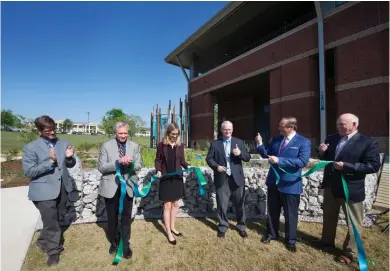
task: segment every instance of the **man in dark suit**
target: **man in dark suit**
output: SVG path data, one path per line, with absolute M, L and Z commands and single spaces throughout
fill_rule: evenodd
M 28 197 L 34 204 L 39 211 L 43 222 L 43 227 L 36 243 L 37 247 L 48 255 L 47 265 L 52 266 L 58 264 L 59 260 L 59 255 L 63 248 L 61 241 L 61 230 L 58 219 L 59 213 L 59 205 L 66 201 L 67 194 L 73 190 L 73 184 L 67 169 L 75 166 L 76 161 L 73 156 L 74 152 L 74 148 L 66 141 L 56 137 L 56 125 L 53 119 L 48 116 L 42 116 L 35 119 L 35 125 L 41 135 L 38 139 L 24 146 L 22 162 L 24 172 L 26 176 L 30 178 Z
M 341 179 L 341 174 L 343 174 L 347 183 L 349 194 L 349 201 L 348 205 L 351 212 L 352 219 L 359 233 L 361 232 L 364 212 L 363 202 L 365 198 L 365 180 L 366 174 L 376 173 L 380 168 L 380 158 L 377 142 L 370 138 L 359 133 L 357 129 L 359 124 L 359 120 L 355 115 L 347 113 L 340 116 L 337 121 L 336 125 L 338 130 L 338 134 L 329 135 L 324 142 L 318 148 L 321 160 L 336 161 L 326 166 L 323 181 L 321 188 L 324 189 L 323 216 L 323 228 L 321 242 L 322 247 L 334 247 L 336 231 L 341 206 L 345 214 L 348 225 L 348 233 L 344 242 L 343 249 L 343 253 L 339 258 L 340 262 L 348 264 L 352 262 L 357 249 L 352 227 L 349 223 L 348 214 L 349 210 L 346 207 L 345 196 Z
M 247 238 L 245 223 L 244 197 L 245 193 L 244 187 L 245 181 L 243 172 L 242 161 L 248 162 L 250 159 L 250 155 L 245 148 L 243 141 L 237 138 L 232 137 L 233 125 L 230 121 L 224 121 L 221 125 L 221 130 L 223 137 L 218 140 L 214 140 L 211 144 L 206 159 L 207 164 L 214 170 L 214 184 L 216 188 L 217 212 L 218 220 L 219 222 L 217 236 L 221 238 L 224 238 L 229 225 L 227 215 L 227 210 L 230 196 L 232 195 L 235 206 L 237 221 L 236 227 L 239 233 L 242 238 Z
M 303 192 L 301 174 L 302 168 L 308 163 L 311 153 L 311 145 L 310 141 L 296 132 L 297 128 L 297 120 L 293 117 L 282 118 L 279 124 L 279 129 L 281 136 L 274 137 L 266 149 L 259 133 L 256 138 L 258 152 L 263 158 L 267 158 L 278 173 L 281 178 L 277 186 L 276 181 L 276 175 L 272 169 L 269 170 L 266 182 L 268 189 L 267 204 L 268 208 L 267 221 L 267 228 L 268 236 L 262 239 L 263 243 L 267 244 L 278 238 L 279 223 L 281 208 L 283 206 L 285 221 L 285 243 L 288 250 L 292 252 L 296 252 L 296 235 L 298 219 L 298 209 L 300 200 L 300 196 Z M 280 168 L 292 174 L 287 174 L 281 171 Z

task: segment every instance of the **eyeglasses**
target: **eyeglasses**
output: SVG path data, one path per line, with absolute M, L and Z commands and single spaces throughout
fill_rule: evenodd
M 56 129 L 47 129 L 43 130 L 43 133 L 46 134 L 51 134 L 52 132 L 56 132 Z
M 179 136 L 180 133 L 170 133 L 170 135 L 175 136 Z

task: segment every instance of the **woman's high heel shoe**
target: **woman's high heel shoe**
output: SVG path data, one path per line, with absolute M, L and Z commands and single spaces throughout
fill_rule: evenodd
M 167 238 L 169 243 L 173 245 L 176 245 L 177 243 L 177 241 L 175 239 L 171 241 L 170 239 L 169 241 L 169 237 Z
M 173 245 L 176 245 L 177 243 L 177 241 L 175 239 L 171 241 L 169 238 L 168 234 L 167 233 L 167 238 L 169 243 Z
M 172 231 L 172 232 L 175 236 L 182 237 L 183 237 L 183 234 L 180 232 L 176 233 Z

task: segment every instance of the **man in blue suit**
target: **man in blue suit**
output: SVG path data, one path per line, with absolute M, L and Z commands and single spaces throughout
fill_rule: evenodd
M 281 208 L 283 206 L 285 221 L 285 240 L 286 248 L 292 252 L 296 252 L 296 234 L 298 219 L 298 209 L 300 200 L 300 196 L 303 192 L 301 176 L 302 168 L 308 163 L 311 153 L 311 145 L 310 141 L 296 132 L 297 128 L 297 120 L 293 117 L 282 118 L 279 124 L 279 129 L 281 136 L 275 137 L 266 149 L 259 133 L 256 138 L 257 146 L 257 150 L 263 158 L 268 158 L 271 165 L 278 173 L 280 177 L 279 183 L 276 185 L 276 176 L 273 169 L 269 170 L 266 182 L 268 188 L 267 207 L 268 205 L 267 226 L 267 230 L 268 236 L 261 241 L 266 244 L 278 238 L 279 223 Z M 292 174 L 287 174 L 280 170 L 281 168 Z

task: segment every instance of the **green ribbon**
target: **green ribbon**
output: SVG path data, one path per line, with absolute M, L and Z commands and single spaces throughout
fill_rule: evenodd
M 172 176 L 180 174 L 184 172 L 195 171 L 195 173 L 197 177 L 200 195 L 203 196 L 205 193 L 203 186 L 207 185 L 207 182 L 204 177 L 200 168 L 196 167 L 190 167 L 190 168 L 179 171 L 178 171 L 163 175 L 164 176 L 158 177 L 157 175 L 153 175 L 150 182 L 149 182 L 140 189 L 139 188 L 138 184 L 137 184 L 133 182 L 134 186 L 134 189 L 133 189 L 135 197 L 139 197 L 143 198 L 147 196 L 150 191 L 152 183 L 156 181 L 159 178 L 167 176 Z
M 120 182 L 120 194 L 119 205 L 118 226 L 120 234 L 120 240 L 117 252 L 115 257 L 113 261 L 113 265 L 117 265 L 121 260 L 123 256 L 123 249 L 124 251 L 123 242 L 123 234 L 121 228 L 121 215 L 123 211 L 124 200 L 126 193 L 126 182 L 121 173 L 119 164 L 116 168 L 116 175 Z M 173 172 L 160 177 L 167 176 L 171 176 L 179 174 L 184 172 L 195 171 L 197 178 L 199 186 L 199 192 L 202 197 L 205 193 L 203 186 L 207 185 L 207 182 L 204 177 L 199 167 L 192 167 L 179 171 Z M 153 175 L 150 182 L 148 183 L 140 190 L 137 183 L 133 182 L 133 191 L 135 197 L 146 197 L 150 191 L 152 183 L 159 178 L 157 175 Z M 128 177 L 129 181 L 134 168 L 134 162 L 130 162 L 130 166 L 127 170 Z
M 119 204 L 118 225 L 118 230 L 120 233 L 120 240 L 116 255 L 113 261 L 113 265 L 117 265 L 121 260 L 123 255 L 124 246 L 123 248 L 123 233 L 121 229 L 121 215 L 123 211 L 124 201 L 126 194 L 126 182 L 121 174 L 120 166 L 118 165 L 116 169 L 116 178 L 117 176 L 120 182 L 120 195 Z M 128 170 L 129 177 L 134 168 L 134 162 L 130 162 L 130 168 L 129 166 Z
M 327 165 L 331 163 L 333 163 L 333 161 L 320 161 L 316 164 L 309 170 L 305 173 L 300 176 L 301 177 L 306 177 L 319 170 L 323 168 Z M 278 185 L 280 180 L 280 176 L 274 166 L 270 162 L 270 165 L 273 170 L 276 177 L 276 184 Z M 294 173 L 287 172 L 287 171 L 279 167 L 278 167 L 280 171 L 281 171 L 286 174 L 290 175 L 294 175 Z
M 358 255 L 359 269 L 363 271 L 368 270 L 367 258 L 363 244 L 358 231 L 355 224 L 352 219 L 351 212 L 348 204 L 349 202 L 349 190 L 344 175 L 340 172 L 346 204 L 346 208 L 348 209 L 348 215 L 349 221 L 352 226 L 355 239 L 356 243 L 357 243 Z M 335 161 L 320 161 L 309 170 L 299 177 L 304 177 L 308 176 L 314 172 L 319 170 L 323 168 L 327 165 Z M 270 166 L 275 174 L 276 178 L 276 184 L 278 184 L 280 180 L 280 176 L 275 168 L 273 164 L 270 163 Z M 291 175 L 295 175 L 287 171 L 279 167 L 279 169 L 286 174 Z M 370 261 L 374 266 L 376 264 L 371 258 Z

